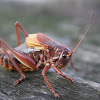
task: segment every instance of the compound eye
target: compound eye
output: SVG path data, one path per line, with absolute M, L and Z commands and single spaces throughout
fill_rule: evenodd
M 66 55 L 62 55 L 63 59 L 64 58 L 68 57 Z

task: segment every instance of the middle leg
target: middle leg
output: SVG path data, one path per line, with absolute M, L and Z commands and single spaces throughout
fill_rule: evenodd
M 47 63 L 42 72 L 42 74 L 46 83 L 48 86 L 50 90 L 54 95 L 54 96 L 59 98 L 60 96 L 56 93 L 55 92 L 53 88 L 47 79 L 45 75 L 46 73 L 50 68 L 50 64 L 48 63 Z

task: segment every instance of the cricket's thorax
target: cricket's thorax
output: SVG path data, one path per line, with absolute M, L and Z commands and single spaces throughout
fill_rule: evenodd
M 43 49 L 45 50 L 41 49 L 29 48 L 28 48 L 22 52 L 24 53 L 34 60 L 35 61 L 37 70 L 39 70 L 44 67 L 45 67 L 46 63 L 49 62 L 50 64 L 50 59 L 54 58 L 54 57 L 58 58 L 56 57 L 60 58 L 59 57 L 61 53 L 60 49 L 55 47 L 56 48 Z M 59 59 L 56 59 L 56 60 L 57 61 Z
M 39 49 L 39 50 L 32 48 L 27 48 L 27 50 L 24 50 L 23 53 L 27 55 L 35 61 L 36 65 L 35 68 L 36 66 L 37 70 L 39 70 L 45 66 L 47 59 L 48 59 L 46 55 L 47 55 L 47 52 L 43 50 Z

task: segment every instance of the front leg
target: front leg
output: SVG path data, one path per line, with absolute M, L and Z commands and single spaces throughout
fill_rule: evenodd
M 57 68 L 55 63 L 53 62 L 52 61 L 52 66 L 55 71 L 60 75 L 66 78 L 72 83 L 74 83 L 71 78 L 70 78 L 65 75 Z
M 51 63 L 47 63 L 42 72 L 42 74 L 46 83 L 48 86 L 50 90 L 54 95 L 56 97 L 61 97 L 56 93 L 55 92 L 53 88 L 47 79 L 45 75 L 48 70 L 49 70 L 51 65 L 49 64 Z
M 79 71 L 79 69 L 75 67 L 73 61 L 71 57 L 71 61 L 70 59 L 71 63 L 72 68 L 73 68 L 77 71 Z

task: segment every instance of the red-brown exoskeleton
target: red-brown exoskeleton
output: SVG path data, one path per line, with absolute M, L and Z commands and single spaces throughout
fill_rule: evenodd
M 75 49 L 76 41 L 75 43 L 72 50 L 71 50 L 67 47 L 58 43 L 44 35 L 45 34 L 40 33 L 34 34 L 28 34 L 18 21 L 15 24 L 15 28 L 17 37 L 18 47 L 14 48 L 11 47 L 0 38 L 0 65 L 2 65 L 2 67 L 11 70 L 16 70 L 21 74 L 21 78 L 17 80 L 14 84 L 14 86 L 20 82 L 24 79 L 25 79 L 25 75 L 24 75 L 23 71 L 32 71 L 39 70 L 43 68 L 42 74 L 46 83 L 50 89 L 50 90 L 54 95 L 56 97 L 60 97 L 54 90 L 53 88 L 45 76 L 46 72 L 50 69 L 51 65 L 55 71 L 60 75 L 66 78 L 72 83 L 73 83 L 72 79 L 71 79 L 65 75 L 60 71 L 60 69 L 65 67 L 68 63 L 70 60 L 71 62 L 72 67 L 78 70 L 78 69 L 74 67 L 72 59 L 72 53 L 74 52 L 81 42 L 89 29 L 89 28 L 92 23 L 92 20 L 86 31 L 84 35 L 76 47 Z M 25 36 L 26 38 L 25 43 L 24 43 L 20 45 L 20 42 L 18 28 L 20 28 Z M 4 48 L 5 46 L 8 50 L 8 51 Z

